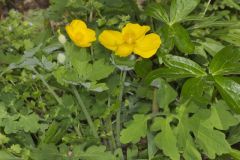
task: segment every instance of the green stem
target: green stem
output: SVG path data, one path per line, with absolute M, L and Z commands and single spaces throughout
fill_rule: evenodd
M 95 127 L 91 117 L 87 110 L 87 109 L 84 103 L 83 102 L 83 101 L 78 92 L 75 86 L 72 85 L 73 92 L 78 102 L 78 103 L 82 110 L 84 114 L 91 129 L 95 138 L 99 138 L 98 135 L 97 131 Z
M 155 114 L 159 112 L 159 109 L 157 99 L 157 93 L 158 89 L 156 88 L 154 88 L 153 92 L 153 96 L 152 109 L 152 113 Z
M 74 126 L 74 128 L 78 136 L 79 137 L 83 137 L 82 133 L 81 133 L 79 125 L 78 126 Z
M 121 71 L 120 78 L 120 93 L 118 98 L 118 102 L 119 108 L 117 113 L 116 122 L 116 137 L 117 147 L 121 147 L 120 139 L 121 123 L 121 113 L 122 101 L 124 86 L 125 81 L 126 77 L 126 71 Z
M 90 50 L 92 61 L 94 61 L 95 60 L 94 55 L 94 50 L 92 45 L 90 48 Z
M 114 135 L 112 124 L 111 116 L 110 116 L 108 117 L 107 117 L 106 121 L 107 129 L 107 133 L 110 133 L 109 142 L 111 150 L 113 153 L 115 151 L 117 147 L 116 146 Z M 110 96 L 108 99 L 108 106 L 110 109 L 111 104 L 110 100 Z
M 204 17 L 211 2 L 211 0 L 208 0 L 208 1 L 207 5 L 203 13 L 202 17 Z
M 55 98 L 59 105 L 63 105 L 62 99 L 58 96 L 55 92 L 47 82 L 43 76 L 39 73 L 38 72 L 35 68 L 33 68 L 33 72 L 40 78 L 43 83 L 47 88 L 49 91 L 53 96 Z

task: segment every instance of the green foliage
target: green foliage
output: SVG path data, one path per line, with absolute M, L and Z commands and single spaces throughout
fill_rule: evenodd
M 240 70 L 239 3 L 235 0 L 210 1 L 190 0 L 156 0 L 146 1 L 124 0 L 51 0 L 48 9 L 24 10 L 24 14 L 11 9 L 5 17 L 1 17 L 0 30 L 0 160 L 133 160 L 137 159 L 162 160 L 178 160 L 182 159 L 191 160 L 211 159 L 222 160 L 239 159 L 240 127 L 239 109 L 240 103 Z M 160 35 L 162 44 L 156 55 L 149 59 L 143 59 L 135 55 L 123 58 L 116 56 L 99 44 L 98 40 L 88 48 L 82 48 L 75 46 L 67 36 L 65 25 L 74 19 L 81 19 L 92 29 L 96 31 L 97 36 L 104 30 L 119 30 L 128 22 L 151 26 L 151 31 Z M 62 44 L 58 40 L 59 34 L 66 37 L 66 43 Z M 3 6 L 9 2 L 0 0 Z M 2 6 L 0 12 L 2 16 Z
M 122 143 L 127 144 L 125 143 L 133 142 L 131 143 L 136 143 L 140 140 L 141 136 L 143 138 L 146 136 L 147 132 L 147 122 L 150 117 L 149 116 L 141 115 L 134 115 L 133 117 L 133 121 L 129 122 L 129 123 L 126 129 L 122 130 L 120 139 Z

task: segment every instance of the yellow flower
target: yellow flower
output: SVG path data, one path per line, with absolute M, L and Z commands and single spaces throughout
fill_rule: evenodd
M 96 34 L 94 30 L 87 28 L 87 26 L 84 21 L 78 20 L 74 20 L 69 24 L 65 27 L 65 28 L 68 34 L 71 39 L 77 46 L 82 47 L 90 47 L 92 42 L 96 40 Z
M 154 33 L 149 34 L 145 34 L 150 30 L 150 26 L 141 26 L 138 24 L 128 23 L 122 30 L 122 32 L 111 30 L 104 30 L 99 36 L 99 40 L 102 45 L 108 49 L 114 51 L 116 55 L 123 57 L 129 56 L 132 52 L 144 58 L 149 58 L 153 56 L 157 51 L 160 46 L 161 42 L 160 36 Z

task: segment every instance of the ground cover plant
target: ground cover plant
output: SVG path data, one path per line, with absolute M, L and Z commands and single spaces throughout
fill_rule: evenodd
M 240 160 L 240 59 L 240 1 L 236 0 L 49 0 L 0 0 L 0 143 L 0 160 Z

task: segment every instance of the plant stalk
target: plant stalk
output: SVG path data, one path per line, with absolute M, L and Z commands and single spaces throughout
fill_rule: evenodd
M 152 113 L 155 114 L 159 112 L 159 108 L 157 100 L 157 94 L 158 88 L 154 88 L 153 92 L 153 96 L 152 107 Z
M 62 99 L 58 96 L 55 92 L 47 82 L 43 76 L 39 73 L 38 72 L 34 67 L 33 69 L 32 69 L 35 74 L 40 78 L 43 83 L 47 88 L 49 91 L 53 96 L 55 98 L 59 105 L 63 105 Z
M 116 137 L 117 147 L 121 147 L 120 139 L 121 123 L 121 115 L 122 101 L 124 86 L 125 81 L 126 77 L 126 71 L 121 71 L 120 78 L 120 91 L 118 99 L 118 103 L 119 107 L 117 114 L 116 121 Z
M 92 119 L 88 111 L 87 110 L 87 109 L 84 103 L 83 102 L 82 97 L 81 99 L 80 95 L 77 90 L 75 86 L 72 85 L 73 92 L 78 102 L 78 103 L 82 110 L 84 114 L 91 129 L 95 138 L 99 138 L 98 134 Z

